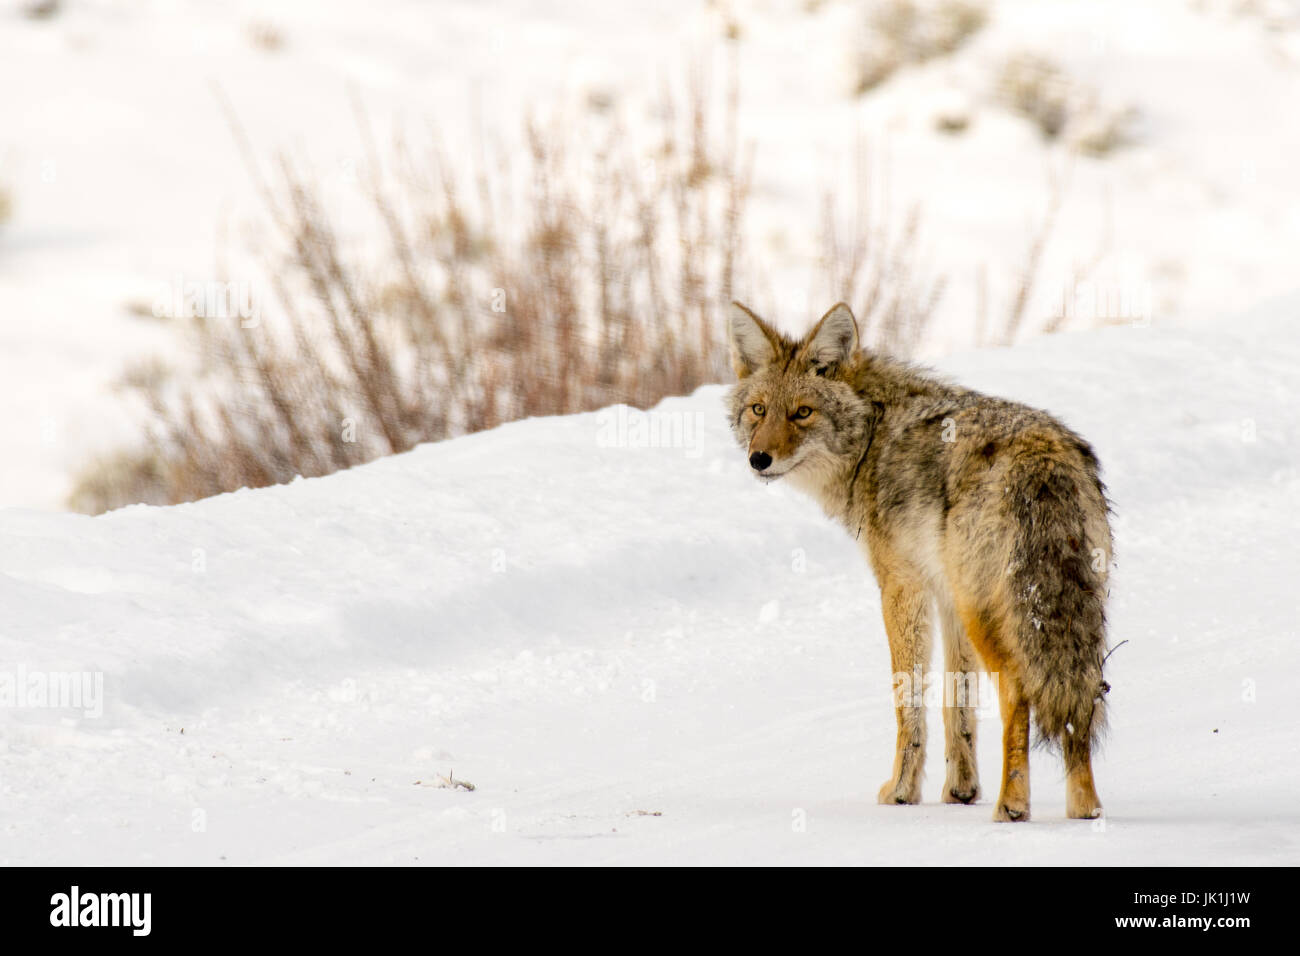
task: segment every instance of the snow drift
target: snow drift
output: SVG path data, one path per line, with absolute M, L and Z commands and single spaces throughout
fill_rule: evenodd
M 624 409 L 516 423 L 330 476 L 168 508 L 132 507 L 100 517 L 0 510 L 0 670 L 9 682 L 0 712 L 0 862 L 12 864 L 513 863 L 1293 863 L 1300 858 L 1291 680 L 1300 660 L 1296 636 L 1300 470 L 1300 300 L 1284 301 L 1234 322 L 1170 329 L 1122 327 L 1043 339 L 1017 349 L 969 353 L 943 362 L 940 370 L 968 385 L 1049 408 L 1094 442 L 1116 507 L 1111 640 L 1111 738 L 1095 765 L 1107 818 L 1093 823 L 1065 820 L 1062 765 L 1048 753 L 1033 754 L 1034 823 L 1012 828 L 989 821 L 1000 761 L 997 714 L 981 719 L 979 752 L 985 795 L 976 807 L 942 805 L 941 714 L 932 710 L 925 805 L 883 808 L 873 801 L 894 752 L 889 667 L 875 586 L 850 540 L 793 490 L 754 483 L 725 426 L 719 385 L 662 404 L 648 415 Z

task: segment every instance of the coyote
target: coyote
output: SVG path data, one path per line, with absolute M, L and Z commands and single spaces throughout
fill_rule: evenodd
M 857 324 L 848 306 L 837 303 L 800 342 L 788 339 L 739 303 L 732 303 L 729 326 L 732 362 L 739 381 L 729 394 L 732 428 L 756 476 L 767 482 L 783 477 L 812 497 L 859 542 L 877 578 L 894 675 L 921 673 L 930 661 L 932 618 L 942 623 L 946 673 L 970 674 L 978 661 L 996 678 L 1003 729 L 1003 774 L 994 820 L 1027 822 L 1030 810 L 1028 753 L 1031 711 L 1044 742 L 1060 745 L 1066 765 L 1067 816 L 1086 819 L 1102 815 L 1091 771 L 1091 751 L 1104 724 L 1105 581 L 1112 549 L 1108 505 L 1094 452 L 1081 437 L 1043 411 L 945 383 L 910 365 L 859 348 Z M 897 738 L 893 774 L 878 792 L 881 804 L 918 804 L 926 741 L 923 708 L 917 698 L 896 698 Z M 943 802 L 971 804 L 979 797 L 973 707 L 944 706 L 946 773 Z

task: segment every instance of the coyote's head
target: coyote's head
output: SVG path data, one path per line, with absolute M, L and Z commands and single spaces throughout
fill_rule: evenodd
M 851 385 L 852 373 L 859 359 L 857 326 L 849 307 L 841 302 L 832 308 L 800 342 L 788 339 L 739 303 L 731 303 L 729 324 L 732 361 L 739 381 L 730 394 L 732 428 L 756 475 L 770 481 L 799 470 L 800 478 L 815 482 L 856 463 L 861 456 L 873 408 Z

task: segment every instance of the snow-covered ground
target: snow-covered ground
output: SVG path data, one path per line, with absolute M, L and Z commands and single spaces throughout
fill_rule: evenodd
M 313 168 L 332 202 L 354 197 L 364 149 L 353 118 L 354 93 L 379 127 L 419 132 L 434 124 L 455 156 L 475 121 L 503 139 L 518 135 L 526 109 L 579 109 L 597 92 L 632 129 L 645 123 L 645 104 L 697 58 L 710 62 L 721 86 L 728 24 L 738 39 L 742 137 L 755 145 L 755 181 L 748 225 L 755 274 L 771 279 L 772 289 L 742 290 L 749 301 L 770 293 L 792 317 L 826 307 L 807 302 L 823 191 L 832 188 L 847 206 L 856 144 L 862 141 L 896 219 L 915 203 L 923 213 L 921 254 L 948 286 L 927 356 L 971 345 L 976 313 L 986 307 L 991 329 L 1001 322 L 1049 196 L 1049 172 L 1065 169 L 1063 151 L 994 100 L 998 67 L 1015 50 L 1043 54 L 1108 104 L 1137 109 L 1133 141 L 1104 158 L 1075 160 L 1026 322 L 1028 335 L 1065 301 L 1076 329 L 1149 307 L 1156 324 L 1198 315 L 1229 315 L 1295 287 L 1300 229 L 1300 123 L 1300 16 L 1294 4 L 1104 0 L 998 0 L 985 28 L 955 54 L 904 69 L 865 97 L 853 96 L 853 62 L 864 32 L 862 0 L 613 4 L 596 0 L 438 0 L 240 2 L 64 0 L 47 20 L 22 15 L 32 0 L 0 0 L 0 187 L 11 197 L 12 219 L 0 227 L 0 398 L 6 421 L 0 504 L 63 508 L 74 474 L 96 454 L 139 438 L 132 407 L 111 386 L 127 362 L 157 354 L 175 362 L 186 343 L 167 323 L 139 316 L 183 282 L 254 279 L 239 258 L 259 206 L 217 95 L 225 96 L 264 162 L 281 148 Z M 964 134 L 936 130 L 935 114 L 954 105 L 969 121 Z M 1073 281 L 1078 268 L 1094 283 L 1081 299 Z
M 1011 349 L 959 353 L 940 368 L 967 384 L 1051 408 L 1096 443 L 1116 506 L 1117 568 L 1113 575 L 1110 680 L 1113 734 L 1096 767 L 1107 816 L 1100 822 L 1066 821 L 1061 763 L 1046 753 L 1033 754 L 1033 823 L 994 825 L 989 794 L 975 807 L 941 805 L 940 713 L 933 711 L 924 806 L 878 807 L 874 794 L 890 768 L 894 736 L 888 658 L 874 585 L 850 541 L 793 490 L 753 482 L 725 427 L 719 385 L 661 404 L 647 420 L 617 410 L 516 423 L 322 478 L 170 508 L 134 507 L 100 517 L 0 510 L 0 677 L 80 672 L 93 675 L 82 710 L 0 707 L 0 863 L 393 864 L 596 863 L 1294 864 L 1300 860 L 1300 774 L 1294 738 L 1300 465 L 1300 299 L 1289 298 L 1227 323 L 1072 332 Z M 979 751 L 985 792 L 995 790 L 999 769 L 997 715 L 982 720 Z M 475 790 L 437 786 L 451 776 Z

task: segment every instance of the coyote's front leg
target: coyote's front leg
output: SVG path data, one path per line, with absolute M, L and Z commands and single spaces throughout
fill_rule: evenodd
M 960 618 L 950 607 L 943 615 L 943 630 L 945 669 L 943 689 L 946 697 L 951 686 L 955 697 L 951 702 L 945 698 L 943 711 L 945 734 L 946 777 L 942 797 L 944 803 L 972 804 L 978 799 L 980 792 L 975 752 L 976 716 L 973 697 L 977 696 L 979 663 Z
M 930 599 L 924 589 L 911 581 L 892 580 L 882 586 L 882 609 L 890 648 L 898 730 L 893 775 L 880 789 L 878 799 L 881 804 L 915 804 L 921 801 L 921 784 L 925 755 L 925 724 L 922 677 L 930 657 L 931 637 L 929 615 Z

